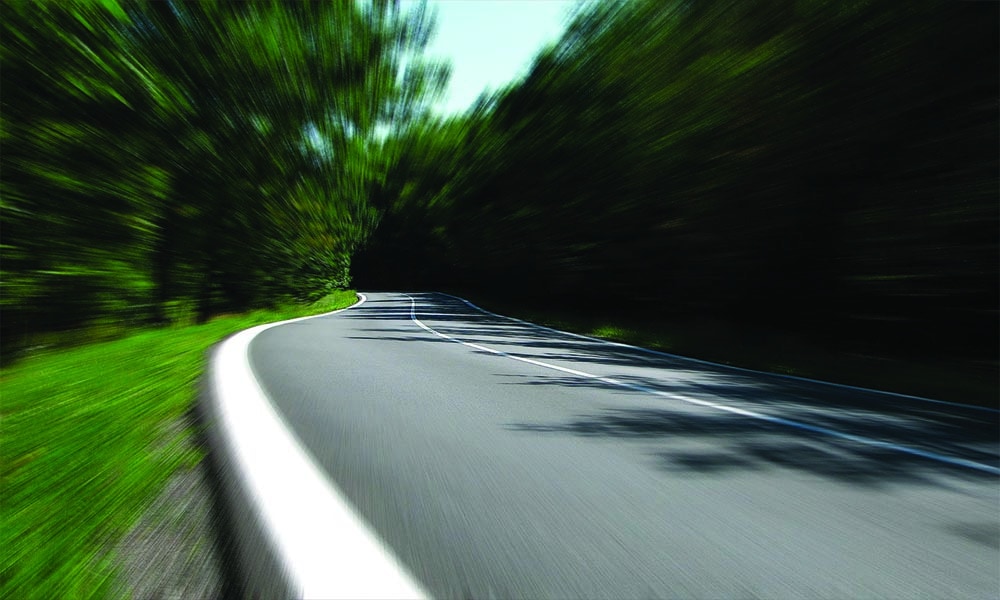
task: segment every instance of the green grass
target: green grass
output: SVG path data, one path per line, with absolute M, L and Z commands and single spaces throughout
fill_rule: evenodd
M 109 595 L 115 575 L 109 550 L 135 523 L 177 469 L 192 466 L 203 459 L 196 445 L 187 444 L 194 432 L 176 425 L 194 403 L 208 348 L 231 333 L 261 323 L 329 311 L 355 303 L 355 293 L 342 290 L 313 304 L 221 317 L 202 325 L 143 330 L 118 339 L 28 357 L 0 372 L 2 502 L 0 598 L 56 598 L 101 597 Z

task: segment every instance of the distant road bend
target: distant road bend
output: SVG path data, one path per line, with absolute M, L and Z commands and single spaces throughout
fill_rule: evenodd
M 363 303 L 340 313 L 271 327 L 249 341 L 248 359 L 259 385 L 298 442 L 408 575 L 422 594 L 444 598 L 605 598 L 698 597 L 831 598 L 884 597 L 993 598 L 1000 589 L 1000 444 L 997 411 L 732 369 L 562 333 L 481 311 L 462 300 L 442 294 L 371 293 Z

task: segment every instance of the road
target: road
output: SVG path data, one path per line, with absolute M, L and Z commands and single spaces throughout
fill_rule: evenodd
M 1000 590 L 1000 465 L 997 412 L 729 369 L 560 333 L 483 312 L 447 295 L 378 293 L 355 308 L 334 315 L 282 325 L 262 332 L 250 345 L 249 360 L 261 386 L 297 438 L 373 530 L 432 596 L 445 598 L 607 598 L 698 597 L 829 598 L 994 598 Z

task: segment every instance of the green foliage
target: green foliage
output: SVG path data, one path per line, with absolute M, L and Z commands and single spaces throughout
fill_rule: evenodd
M 178 451 L 193 433 L 177 424 L 194 403 L 208 348 L 229 334 L 257 324 L 343 308 L 357 302 L 353 291 L 340 291 L 310 306 L 292 305 L 277 309 L 215 319 L 205 325 L 144 330 L 118 340 L 34 356 L 0 372 L 3 389 L 3 408 L 0 485 L 3 495 L 0 547 L 4 547 L 0 596 L 7 598 L 69 598 L 106 596 L 111 590 L 114 573 L 109 552 L 145 510 L 176 470 L 196 464 L 202 456 Z
M 887 341 L 904 348 L 938 347 L 947 352 L 996 353 L 998 282 L 998 5 L 924 0 L 906 3 L 790 1 L 768 2 L 642 1 L 583 5 L 562 41 L 540 54 L 527 78 L 482 101 L 466 116 L 401 131 L 389 141 L 395 157 L 381 230 L 358 262 L 358 281 L 446 284 L 502 292 L 509 287 L 573 304 L 598 304 L 609 294 L 629 296 L 635 311 L 708 316 L 763 325 L 774 323 L 853 343 Z
M 130 324 L 168 320 L 170 305 L 193 302 L 202 321 L 217 312 L 271 304 L 285 297 L 312 298 L 349 283 L 350 258 L 378 221 L 368 193 L 376 177 L 378 130 L 417 117 L 445 73 L 419 58 L 431 24 L 421 6 L 406 12 L 394 3 L 171 2 L 130 3 L 106 2 L 5 3 L 2 9 L 3 136 L 2 201 L 2 336 L 5 354 L 37 332 L 66 330 L 109 318 Z

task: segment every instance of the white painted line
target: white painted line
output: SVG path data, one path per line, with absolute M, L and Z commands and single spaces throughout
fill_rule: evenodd
M 471 343 L 437 331 L 417 319 L 415 299 L 406 293 L 411 302 L 411 320 L 424 330 L 444 339 L 493 354 L 521 362 L 636 391 L 743 416 L 860 444 L 899 452 L 957 466 L 964 467 L 1000 476 L 1000 468 L 965 459 L 953 457 L 876 439 L 841 432 L 833 429 L 769 415 L 700 399 L 689 396 L 655 389 L 556 365 L 532 359 L 524 358 L 478 344 Z
M 277 551 L 278 558 L 301 598 L 425 598 L 429 596 L 384 545 L 325 474 L 299 440 L 290 432 L 261 387 L 249 363 L 248 346 L 259 333 L 276 326 L 326 316 L 334 312 L 257 326 L 234 335 L 223 342 L 215 355 L 213 386 L 218 407 L 220 434 L 227 445 L 237 473 L 244 478 L 251 495 L 250 500 Z M 365 302 L 367 297 L 360 295 L 355 307 Z
M 733 370 L 830 386 L 924 402 L 958 407 L 971 410 L 1000 413 L 1000 409 L 964 404 L 869 388 L 860 387 L 791 375 L 757 370 L 708 361 L 664 352 L 632 345 L 560 330 L 526 321 L 513 317 L 497 314 L 482 308 L 463 298 L 441 292 L 434 292 L 463 302 L 474 309 L 492 316 L 517 322 L 524 325 L 564 335 L 628 349 L 644 353 L 661 356 L 677 360 L 688 361 L 729 370 Z

